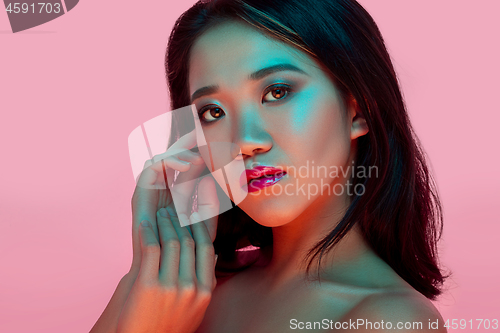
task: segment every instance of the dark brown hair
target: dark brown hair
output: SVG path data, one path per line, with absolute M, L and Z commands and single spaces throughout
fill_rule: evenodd
M 369 128 L 368 134 L 357 139 L 357 166 L 378 167 L 378 178 L 354 178 L 354 184 L 364 184 L 364 195 L 354 195 L 346 213 L 334 229 L 308 252 L 308 272 L 314 257 L 319 260 L 339 242 L 356 222 L 373 250 L 416 290 L 432 300 L 439 294 L 445 277 L 438 266 L 437 246 L 442 230 L 442 210 L 436 187 L 428 168 L 423 150 L 411 126 L 395 72 L 381 34 L 371 16 L 355 0 L 283 0 L 279 1 L 259 0 L 215 0 L 196 3 L 177 20 L 169 40 L 165 62 L 172 109 L 190 105 L 188 81 L 188 62 L 190 49 L 197 38 L 215 24 L 229 20 L 240 20 L 268 34 L 305 52 L 323 65 L 340 90 L 345 103 L 351 97 L 355 99 Z M 219 225 L 214 245 L 220 260 L 232 258 L 239 243 L 244 239 L 256 246 L 268 246 L 272 244 L 272 229 L 259 225 L 239 208 L 235 208 L 219 215 Z

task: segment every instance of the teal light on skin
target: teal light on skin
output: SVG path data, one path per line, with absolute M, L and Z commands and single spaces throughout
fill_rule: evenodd
M 263 34 L 258 30 L 243 23 L 228 21 L 210 29 L 197 39 L 191 51 L 189 62 L 189 96 L 202 89 L 206 94 L 197 93 L 193 101 L 198 111 L 211 107 L 213 112 L 208 111 L 199 118 L 211 121 L 202 125 L 207 142 L 232 142 L 240 147 L 247 168 L 264 165 L 287 169 L 309 165 L 345 168 L 351 166 L 356 154 L 356 139 L 368 132 L 364 118 L 356 116 L 358 110 L 355 102 L 345 106 L 335 85 L 317 62 L 305 53 L 289 45 Z M 347 178 L 331 178 L 327 175 L 320 177 L 303 177 L 289 173 L 275 185 L 248 195 L 238 206 L 258 223 L 273 228 L 273 262 L 282 267 L 287 261 L 300 259 L 289 254 L 307 250 L 319 240 L 319 236 L 335 227 L 335 223 L 343 214 L 350 202 L 346 192 L 341 196 L 324 194 L 311 195 L 307 190 L 315 183 L 319 188 L 321 184 L 346 184 Z M 279 70 L 273 70 L 255 79 L 252 74 L 277 65 L 285 65 Z M 272 188 L 278 185 L 286 187 L 291 195 L 273 193 Z M 290 87 L 290 91 L 280 91 L 268 92 L 268 88 L 273 85 Z M 299 190 L 302 185 L 306 193 Z M 291 66 L 300 70 L 290 70 Z

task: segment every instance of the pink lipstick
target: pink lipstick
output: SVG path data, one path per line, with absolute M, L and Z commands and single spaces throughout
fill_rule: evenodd
M 285 171 L 281 169 L 268 166 L 257 166 L 250 170 L 246 170 L 242 174 L 240 178 L 240 184 L 242 187 L 247 186 L 249 194 L 251 192 L 258 191 L 266 187 L 274 185 L 286 175 Z

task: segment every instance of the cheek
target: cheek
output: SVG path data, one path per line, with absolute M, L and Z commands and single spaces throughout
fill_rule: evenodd
M 225 141 L 223 140 L 228 138 L 226 134 L 228 130 L 229 129 L 225 128 L 225 122 L 223 121 L 218 123 L 216 121 L 212 124 L 206 125 L 202 125 L 203 136 L 204 135 L 207 142 L 218 142 Z
M 292 159 L 294 165 L 305 165 L 307 160 L 329 164 L 332 163 L 342 163 L 342 158 L 349 153 L 350 141 L 348 126 L 342 113 L 344 110 L 335 98 L 319 98 L 319 93 L 303 96 L 292 105 L 289 110 L 288 117 L 282 118 L 281 129 L 275 136 L 275 140 Z M 328 93 L 322 93 L 324 97 Z M 332 160 L 335 156 L 338 158 Z

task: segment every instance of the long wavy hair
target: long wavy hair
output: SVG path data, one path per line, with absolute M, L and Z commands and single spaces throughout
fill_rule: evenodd
M 314 259 L 318 260 L 318 277 L 322 256 L 333 248 L 357 222 L 365 239 L 377 254 L 398 274 L 415 289 L 430 299 L 435 299 L 441 292 L 445 277 L 438 264 L 437 244 L 442 232 L 442 210 L 435 183 L 430 173 L 421 145 L 410 123 L 397 78 L 382 36 L 375 22 L 365 9 L 354 0 L 283 0 L 279 1 L 259 0 L 213 0 L 198 2 L 177 19 L 169 39 L 165 61 L 172 110 L 190 105 L 188 81 L 188 63 L 190 51 L 197 38 L 216 24 L 229 20 L 243 21 L 265 33 L 306 53 L 324 66 L 340 91 L 344 104 L 354 97 L 369 128 L 368 134 L 358 138 L 356 165 L 366 169 L 377 166 L 378 178 L 355 178 L 353 186 L 363 184 L 365 191 L 363 195 L 354 195 L 346 213 L 333 230 L 310 250 L 305 257 L 308 274 Z M 245 241 L 260 247 L 272 245 L 272 228 L 261 226 L 240 209 L 236 207 L 219 215 L 219 224 L 214 245 L 219 261 L 233 259 L 239 243 Z

